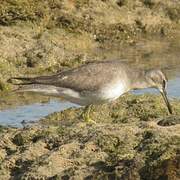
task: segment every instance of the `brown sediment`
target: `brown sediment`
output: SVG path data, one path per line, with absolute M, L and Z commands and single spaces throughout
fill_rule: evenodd
M 178 1 L 166 0 L 162 1 L 140 0 L 135 1 L 121 0 L 114 1 L 76 0 L 50 1 L 17 0 L 15 1 L 2 1 L 0 7 L 0 87 L 1 95 L 0 104 L 2 109 L 12 106 L 25 104 L 33 102 L 48 101 L 48 97 L 35 96 L 9 93 L 14 87 L 6 82 L 11 76 L 32 76 L 50 74 L 96 60 L 120 58 L 125 59 L 144 68 L 160 67 L 166 69 L 171 68 L 167 54 L 171 54 L 171 66 L 176 68 L 179 64 L 179 53 L 180 25 L 180 5 Z M 95 106 L 92 111 L 91 116 L 98 123 L 90 125 L 85 123 L 81 117 L 82 108 L 77 109 L 71 108 L 61 112 L 52 114 L 41 120 L 39 124 L 28 128 L 21 129 L 0 127 L 0 179 L 66 179 L 70 177 L 76 179 L 82 178 L 91 179 L 127 179 L 131 180 L 140 179 L 180 179 L 179 171 L 180 161 L 179 155 L 180 137 L 179 127 L 180 101 L 171 101 L 175 115 L 169 116 L 160 96 L 141 96 L 127 95 L 122 97 L 117 101 L 107 105 Z M 167 75 L 171 77 L 175 71 Z
M 11 90 L 12 86 L 5 81 L 10 77 L 28 74 L 34 75 L 48 73 L 50 74 L 59 70 L 63 70 L 67 68 L 77 66 L 88 61 L 104 59 L 108 58 L 108 53 L 98 53 L 98 49 L 107 48 L 112 50 L 118 47 L 118 51 L 122 53 L 117 56 L 128 58 L 122 54 L 125 48 L 134 46 L 136 48 L 137 43 L 146 38 L 152 39 L 152 36 L 165 38 L 169 41 L 171 38 L 178 39 L 180 15 L 179 2 L 167 0 L 162 2 L 158 1 L 145 1 L 141 0 L 135 1 L 97 1 L 93 0 L 77 1 L 55 1 L 47 0 L 44 4 L 44 1 L 20 0 L 18 1 L 3 1 L 0 6 L 0 55 L 0 91 L 6 91 Z M 151 56 L 152 52 L 147 52 L 144 56 Z M 167 49 L 166 46 L 161 49 Z
M 144 95 L 140 96 L 130 95 L 122 96 L 118 101 L 102 106 L 97 106 L 92 109 L 91 118 L 96 121 L 96 124 L 88 124 L 81 118 L 82 108 L 77 109 L 71 108 L 58 113 L 51 114 L 40 121 L 39 125 L 32 126 L 28 128 L 21 129 L 5 128 L 1 127 L 0 134 L 0 177 L 7 179 L 13 178 L 18 179 L 27 179 L 40 178 L 45 179 L 52 178 L 61 179 L 66 178 L 83 179 L 87 178 L 102 179 L 107 178 L 132 179 L 159 179 L 163 178 L 176 179 L 180 178 L 178 173 L 180 160 L 179 158 L 180 128 L 178 121 L 174 121 L 173 124 L 161 124 L 162 120 L 178 119 L 180 114 L 180 105 L 179 101 L 172 101 L 175 113 L 173 117 L 167 114 L 166 107 L 162 105 L 162 98 L 159 96 Z

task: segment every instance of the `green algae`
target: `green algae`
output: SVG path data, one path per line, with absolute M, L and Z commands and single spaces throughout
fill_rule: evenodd
M 146 95 L 136 96 L 129 94 L 121 97 L 120 96 L 120 100 L 115 102 L 111 104 L 106 104 L 98 106 L 93 106 L 92 109 L 91 114 L 91 118 L 96 120 L 96 122 L 100 122 L 106 123 L 104 122 L 120 123 L 124 123 L 124 124 L 140 122 L 153 120 L 158 121 L 164 118 L 168 118 L 168 112 L 165 104 L 161 96 L 151 95 Z M 41 123 L 47 125 L 51 125 L 55 124 L 56 125 L 61 122 L 68 123 L 67 119 L 68 121 L 69 119 L 70 123 L 76 122 L 81 120 L 82 122 L 81 113 L 83 112 L 83 108 L 79 108 L 81 109 L 79 110 L 76 108 L 71 108 L 58 113 L 58 112 L 51 114 L 44 119 L 40 120 Z M 178 116 L 180 113 L 180 108 L 178 104 L 175 100 L 172 104 L 174 112 L 174 118 L 177 119 L 178 121 Z M 173 118 L 172 116 L 169 116 L 169 118 Z
M 4 129 L 4 127 L 2 126 L 0 126 L 0 133 L 2 133 Z
M 141 96 L 125 95 L 115 102 L 101 106 L 94 106 L 91 113 L 91 117 L 97 124 L 86 124 L 82 118 L 83 108 L 71 108 L 61 112 L 54 113 L 42 119 L 37 126 L 21 129 L 7 129 L 0 126 L 0 178 L 5 179 L 66 179 L 70 178 L 79 179 L 79 176 L 83 179 L 141 179 L 145 180 L 168 179 L 180 179 L 178 171 L 179 167 L 179 148 L 180 144 L 179 131 L 180 104 L 178 100 L 171 101 L 174 115 L 169 115 L 162 98 L 155 95 L 145 95 Z M 112 48 L 112 44 L 118 46 L 123 45 L 119 52 L 124 51 L 124 44 L 134 45 L 140 36 L 156 34 L 166 38 L 174 27 L 178 27 L 179 19 L 179 6 L 167 0 L 162 2 L 149 0 L 131 1 L 121 0 L 116 2 L 106 1 L 91 1 L 87 0 L 79 1 L 57 1 L 9 0 L 1 2 L 0 9 L 0 22 L 5 40 L 9 38 L 8 45 L 19 39 L 24 39 L 16 32 L 25 33 L 25 44 L 20 45 L 20 50 L 9 56 L 12 50 L 2 49 L 6 53 L 0 60 L 0 91 L 9 92 L 14 87 L 5 82 L 9 77 L 23 75 L 38 75 L 50 73 L 78 66 L 89 60 L 108 59 L 107 53 L 101 55 L 94 52 L 96 48 Z M 41 102 L 43 98 L 28 98 L 23 95 L 7 98 L 8 104 L 17 104 L 13 99 L 20 98 L 22 104 L 30 102 L 34 99 Z M 139 55 L 148 60 L 157 52 L 153 51 Z M 124 11 L 129 13 L 127 19 Z M 151 19 L 157 19 L 152 24 Z M 2 108 L 8 105 L 1 104 Z M 178 39 L 176 33 L 174 37 Z
M 10 1 L 4 1 L 1 3 L 0 10 L 0 16 L 1 22 L 0 20 L 1 25 L 11 25 L 17 21 L 34 21 L 39 19 L 42 18 L 42 17 L 46 11 L 47 6 L 46 3 L 43 3 L 43 5 L 41 0 L 41 2 L 37 1 L 25 0 L 17 0 L 13 1 L 9 0 Z
M 150 131 L 146 131 L 143 136 L 143 139 L 139 145 L 139 151 L 144 151 L 145 155 L 145 166 L 140 170 L 140 174 L 142 174 L 142 179 L 156 179 L 166 177 L 167 179 L 169 173 L 170 177 L 175 178 L 174 175 L 169 172 L 168 171 L 168 169 L 174 170 L 174 173 L 177 173 L 176 167 L 178 163 L 174 161 L 179 161 L 179 146 L 180 140 L 179 136 L 173 136 L 169 138 L 164 138 L 164 135 L 161 134 L 157 132 Z M 162 172 L 161 168 L 163 168 L 165 172 Z
M 178 119 L 180 112 L 180 105 L 179 101 L 171 101 L 173 108 L 176 112 L 172 116 L 167 114 L 166 105 L 162 106 L 162 97 L 154 95 L 145 95 L 137 96 L 128 94 L 122 97 L 116 102 L 100 106 L 94 106 L 91 115 L 96 124 L 88 124 L 84 122 L 81 115 L 83 108 L 71 108 L 58 113 L 52 114 L 41 120 L 39 125 L 28 128 L 13 130 L 13 133 L 2 132 L 1 135 L 3 135 L 8 143 L 3 145 L 0 150 L 9 148 L 13 143 L 13 147 L 17 150 L 10 154 L 16 163 L 8 170 L 8 160 L 2 161 L 1 165 L 0 174 L 6 170 L 9 174 L 13 170 L 14 177 L 23 178 L 27 177 L 30 178 L 38 177 L 45 178 L 57 178 L 70 177 L 75 179 L 78 177 L 99 179 L 103 178 L 136 179 L 138 178 L 143 179 L 178 178 L 179 148 L 180 143 L 179 124 L 175 123 L 164 126 L 160 122 L 165 119 L 170 121 L 170 117 L 174 119 Z M 150 117 L 139 115 L 144 112 L 147 114 L 146 109 Z M 53 167 L 53 171 L 47 171 L 49 167 Z M 20 154 L 26 154 L 25 159 Z M 28 162 L 28 168 L 25 167 Z
M 178 116 L 171 116 L 164 118 L 158 122 L 158 125 L 163 126 L 169 126 L 173 125 L 180 124 L 180 117 Z
M 179 19 L 179 6 L 174 3 L 167 0 L 165 2 L 147 1 L 138 0 L 139 6 L 134 1 L 119 1 L 115 2 L 101 1 L 98 2 L 85 0 L 83 1 L 58 1 L 46 0 L 48 1 L 18 0 L 14 1 L 10 0 L 6 0 L 1 3 L 0 8 L 0 22 L 2 33 L 4 37 L 5 48 L 2 48 L 2 52 L 6 53 L 2 56 L 3 62 L 0 58 L 0 75 L 4 81 L 0 91 L 7 91 L 12 88 L 12 86 L 8 87 L 6 80 L 13 75 L 23 75 L 32 74 L 37 75 L 56 71 L 60 69 L 72 67 L 83 64 L 87 59 L 80 56 L 86 57 L 87 53 L 90 57 L 88 59 L 105 59 L 95 53 L 93 48 L 112 47 L 112 44 L 118 46 L 121 44 L 128 44 L 133 45 L 142 36 L 149 35 L 150 37 L 154 34 L 162 36 L 166 36 L 173 35 L 174 29 L 178 29 Z M 22 40 L 26 42 L 17 47 L 18 42 Z M 9 45 L 14 44 L 13 49 L 8 49 Z M 82 46 L 75 47 L 78 41 Z M 156 19 L 158 20 L 152 23 L 150 19 Z M 127 19 L 125 12 L 130 12 Z M 57 41 L 55 37 L 54 34 L 58 34 Z M 46 42 L 42 42 L 45 36 Z M 82 36 L 85 39 L 79 40 Z M 147 13 L 147 18 L 143 16 Z M 47 37 L 51 38 L 47 42 Z M 110 22 L 112 18 L 114 22 Z M 13 55 L 9 56 L 13 51 Z M 140 10 L 138 6 L 142 7 Z M 110 13 L 108 16 L 106 12 Z M 24 37 L 21 35 L 25 33 Z M 57 51 L 60 52 L 55 55 Z

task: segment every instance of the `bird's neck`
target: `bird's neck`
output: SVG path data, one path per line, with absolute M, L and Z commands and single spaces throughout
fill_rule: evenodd
M 145 71 L 138 71 L 140 72 L 135 72 L 133 75 L 133 77 L 131 83 L 131 87 L 132 91 L 134 89 L 141 89 L 150 87 L 150 85 L 147 80 L 145 75 Z

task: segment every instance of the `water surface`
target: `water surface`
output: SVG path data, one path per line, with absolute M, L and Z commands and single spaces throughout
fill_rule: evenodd
M 167 93 L 169 97 L 169 98 L 173 98 L 180 99 L 180 76 L 178 77 L 177 77 L 169 81 L 167 87 Z M 151 88 L 146 88 L 148 89 L 137 90 L 132 93 L 139 94 L 150 93 L 154 94 L 158 94 L 159 92 L 158 90 Z
M 62 111 L 62 110 L 75 106 L 74 104 L 67 102 L 61 102 L 56 100 L 52 100 L 47 103 L 36 103 L 34 104 L 21 106 L 14 108 L 1 111 L 0 112 L 0 125 L 6 125 L 16 127 L 21 127 L 24 123 L 26 124 L 27 122 L 32 123 L 54 112 Z

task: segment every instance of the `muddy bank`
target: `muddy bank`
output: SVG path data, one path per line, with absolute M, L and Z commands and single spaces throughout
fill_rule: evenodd
M 46 74 L 50 74 L 96 60 L 121 58 L 140 65 L 144 68 L 157 67 L 164 68 L 168 73 L 168 68 L 179 66 L 179 58 L 180 1 L 138 0 L 134 1 L 126 0 L 104 0 L 100 1 L 90 0 L 35 1 L 31 0 L 19 0 L 13 1 L 7 0 L 0 3 L 0 104 L 2 109 L 19 104 L 27 104 L 36 101 L 48 101 L 48 97 L 13 95 L 8 94 L 14 87 L 6 82 L 11 76 L 30 76 Z M 138 96 L 128 95 L 111 104 L 102 106 L 95 106 L 91 116 L 98 123 L 90 125 L 85 123 L 81 117 L 82 109 L 69 109 L 62 112 L 52 114 L 41 120 L 37 125 L 20 129 L 0 127 L 0 179 L 69 179 L 69 177 L 76 179 L 116 179 L 132 180 L 139 179 L 147 180 L 166 179 L 180 179 L 179 169 L 180 163 L 180 130 L 180 101 L 172 101 L 175 115 L 169 116 L 160 96 Z M 171 72 L 168 77 L 174 76 Z M 168 55 L 171 61 L 170 66 Z M 142 64 L 146 60 L 146 65 Z
M 6 80 L 12 76 L 46 74 L 50 74 L 59 70 L 63 70 L 72 67 L 91 61 L 105 59 L 110 57 L 104 53 L 98 54 L 97 49 L 108 48 L 122 47 L 118 50 L 122 52 L 121 56 L 127 58 L 127 53 L 123 51 L 127 45 L 132 46 L 136 46 L 140 39 L 149 37 L 150 40 L 152 35 L 158 37 L 163 37 L 167 40 L 172 38 L 177 39 L 179 38 L 178 34 L 180 18 L 180 5 L 179 1 L 174 1 L 168 0 L 164 1 L 148 0 L 149 1 L 141 0 L 134 1 L 124 0 L 109 0 L 105 1 L 85 0 L 51 1 L 53 0 L 41 1 L 24 0 L 12 1 L 6 0 L 1 3 L 0 8 L 0 91 L 7 91 L 13 89 L 11 85 L 7 84 Z
M 81 117 L 82 109 L 69 109 L 59 113 L 55 113 L 41 120 L 40 124 L 22 129 L 4 128 L 0 128 L 0 177 L 3 179 L 34 179 L 69 179 L 70 177 L 76 179 L 127 179 L 131 180 L 140 179 L 148 180 L 165 179 L 180 179 L 179 171 L 180 161 L 179 147 L 180 139 L 180 101 L 172 101 L 173 108 L 175 113 L 173 116 L 169 116 L 165 106 L 162 102 L 162 98 L 158 96 L 143 96 L 125 95 L 116 102 L 107 105 L 94 107 L 91 115 L 97 124 L 86 124 Z

